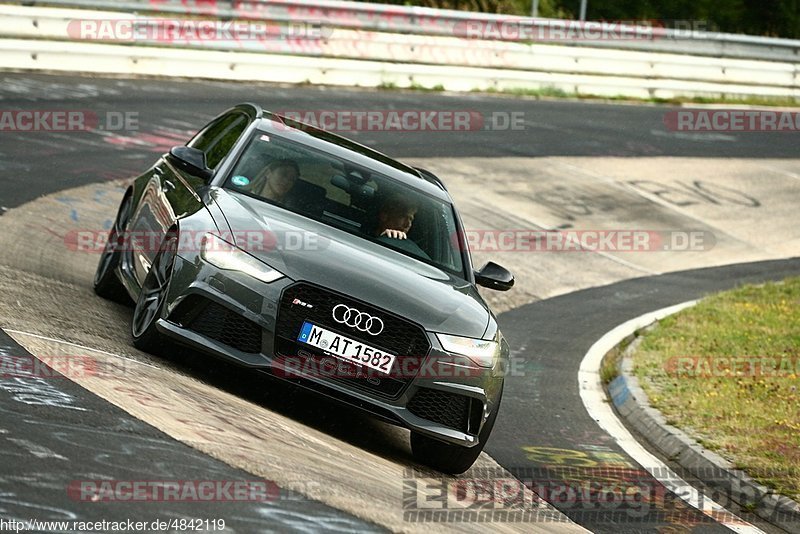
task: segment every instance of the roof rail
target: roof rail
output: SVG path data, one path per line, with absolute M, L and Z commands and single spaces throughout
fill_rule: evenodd
M 423 168 L 417 167 L 413 168 L 419 173 L 420 177 L 431 183 L 440 187 L 443 191 L 447 191 L 446 187 L 442 180 L 431 172 Z

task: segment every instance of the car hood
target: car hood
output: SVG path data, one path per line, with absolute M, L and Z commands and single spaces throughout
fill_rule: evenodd
M 492 313 L 473 285 L 442 270 L 346 232 L 239 193 L 217 188 L 211 195 L 226 219 L 237 245 L 294 280 L 312 282 L 404 317 L 423 326 L 428 331 L 478 338 L 483 337 Z M 265 236 L 266 247 L 253 246 L 252 236 Z M 274 235 L 278 246 L 270 246 Z

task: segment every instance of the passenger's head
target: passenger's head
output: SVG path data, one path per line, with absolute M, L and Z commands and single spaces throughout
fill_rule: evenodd
M 380 204 L 378 214 L 378 226 L 377 233 L 379 234 L 388 229 L 397 230 L 408 233 L 412 225 L 418 209 L 417 204 L 407 196 L 400 193 L 393 193 L 386 196 Z
M 265 185 L 261 193 L 264 196 L 273 200 L 281 200 L 292 188 L 299 177 L 300 173 L 298 164 L 294 160 L 288 159 L 282 159 L 278 160 L 274 160 L 264 168 Z

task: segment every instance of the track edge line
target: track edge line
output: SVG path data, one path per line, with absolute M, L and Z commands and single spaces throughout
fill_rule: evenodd
M 600 377 L 600 369 L 604 358 L 613 349 L 638 330 L 696 304 L 697 299 L 657 310 L 632 319 L 621 324 L 606 333 L 590 347 L 581 362 L 578 375 L 579 389 L 582 402 L 589 415 L 605 432 L 609 434 L 624 451 L 670 491 L 679 487 L 685 490 L 675 492 L 682 500 L 705 515 L 711 517 L 733 531 L 758 533 L 763 531 L 705 496 L 693 486 L 684 480 L 659 459 L 644 448 L 633 436 L 620 420 L 612 407 L 612 400 L 608 398 Z

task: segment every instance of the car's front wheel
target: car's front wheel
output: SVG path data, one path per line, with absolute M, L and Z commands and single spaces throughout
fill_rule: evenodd
M 134 311 L 132 321 L 132 330 L 133 344 L 141 350 L 153 353 L 158 351 L 162 345 L 162 335 L 157 331 L 156 323 L 161 314 L 167 299 L 168 290 L 177 251 L 178 239 L 177 234 L 170 232 L 165 238 L 143 283 Z
M 412 454 L 417 461 L 444 473 L 456 475 L 464 472 L 472 466 L 484 448 L 493 428 L 499 409 L 502 395 L 501 391 L 494 409 L 485 423 L 479 435 L 479 443 L 473 447 L 464 447 L 443 442 L 415 432 L 411 432 L 411 442 Z
M 131 196 L 127 195 L 121 204 L 113 225 L 109 233 L 107 242 L 98 264 L 93 282 L 93 286 L 95 293 L 103 298 L 130 305 L 130 297 L 115 272 L 120 263 L 121 253 L 119 249 L 120 241 L 123 237 L 129 216 L 132 203 Z

